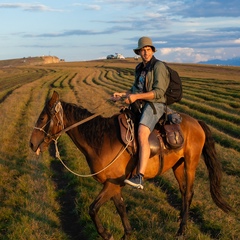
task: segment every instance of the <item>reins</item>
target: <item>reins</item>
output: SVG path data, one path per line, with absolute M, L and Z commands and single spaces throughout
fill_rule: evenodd
M 99 171 L 95 173 L 82 175 L 83 174 L 79 174 L 73 171 L 65 164 L 61 158 L 58 150 L 57 141 L 58 137 L 57 139 L 53 139 L 55 143 L 56 155 L 56 156 L 67 170 L 73 174 L 79 177 L 91 177 L 96 175 L 102 172 L 112 165 L 121 155 L 127 148 L 129 146 L 130 142 L 123 148 L 123 146 L 120 151 L 116 156 L 106 167 Z
M 66 128 L 65 128 L 58 133 L 54 134 L 53 137 L 56 136 L 61 135 L 61 134 L 66 132 L 72 129 L 73 128 L 74 128 L 84 123 L 89 121 L 98 116 L 102 114 L 103 113 L 98 113 L 91 115 L 91 116 L 76 123 Z

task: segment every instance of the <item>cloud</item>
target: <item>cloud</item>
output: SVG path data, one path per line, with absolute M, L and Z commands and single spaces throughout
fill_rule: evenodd
M 146 13 L 145 16 L 153 18 L 157 18 L 162 16 L 161 15 L 160 13 L 155 13 L 151 12 L 153 13 L 150 12 L 148 13 Z
M 239 38 L 233 41 L 235 42 L 233 43 L 240 44 L 240 38 Z
M 49 7 L 45 5 L 39 4 L 35 4 L 19 3 L 0 3 L 0 8 L 6 8 L 10 9 L 19 8 L 24 10 L 25 11 L 45 12 L 47 11 L 51 12 L 62 12 L 62 10 L 58 9 L 54 9 Z
M 205 17 L 238 17 L 240 16 L 239 5 L 239 0 L 233 0 L 229 1 L 223 0 L 215 0 L 209 1 L 203 0 L 191 1 L 187 1 L 185 0 L 181 2 L 181 7 L 175 10 L 173 9 L 174 16 L 176 14 L 177 14 L 183 17 L 192 17 L 196 18 Z
M 75 4 L 72 5 L 75 6 L 83 6 L 85 10 L 92 10 L 97 11 L 101 10 L 101 6 L 100 5 L 90 4 L 75 3 Z
M 190 56 L 194 53 L 194 49 L 192 48 L 183 48 L 177 47 L 179 48 L 164 48 L 160 49 L 160 53 L 163 55 L 175 54 L 183 54 L 184 52 L 184 55 Z
M 147 1 L 143 0 L 105 0 L 103 1 L 97 1 L 100 3 L 105 3 L 119 5 L 125 5 L 125 8 L 129 7 L 133 7 L 138 9 L 143 8 L 148 11 L 152 11 L 152 14 L 165 14 L 168 16 L 180 16 L 184 18 L 199 18 L 204 17 L 208 18 L 217 17 L 239 17 L 240 15 L 239 4 L 239 0 L 233 0 L 229 1 L 223 0 L 208 0 L 210 1 L 202 0 L 193 1 L 185 0 L 160 0 L 162 1 L 156 0 Z
M 61 48 L 65 47 L 62 45 L 58 45 L 56 44 L 52 45 L 46 44 L 48 45 L 36 44 L 32 44 L 34 45 L 28 44 L 30 45 L 20 45 L 20 47 L 29 48 L 34 48 L 34 49 L 38 48 L 42 49 L 47 48 L 53 49 L 54 48 Z
M 130 32 L 130 28 L 113 27 L 113 28 L 106 29 L 101 31 L 85 30 L 78 30 L 80 29 L 62 31 L 62 32 L 49 33 L 33 34 L 22 34 L 22 37 L 27 38 L 50 38 L 63 37 L 78 36 L 82 36 L 99 35 L 110 34 L 121 31 L 125 30 L 129 30 Z
M 204 61 L 208 60 L 210 56 L 203 51 L 202 52 L 198 50 L 191 48 L 186 48 L 188 47 L 183 48 L 177 47 L 179 48 L 164 48 L 160 49 L 160 53 L 161 59 L 172 59 L 172 61 L 177 62 L 187 62 L 190 58 L 192 62 L 197 62 Z
M 90 35 L 95 35 L 100 34 L 99 32 L 95 32 L 90 30 L 69 30 L 67 31 L 51 33 L 32 34 L 23 34 L 23 37 L 28 38 L 49 38 L 64 37 L 73 36 Z
M 157 48 L 167 48 L 178 47 L 185 48 L 183 47 L 200 48 L 218 48 L 223 47 L 227 48 L 238 47 L 240 40 L 240 28 L 235 28 L 229 27 L 231 28 L 223 28 L 223 30 L 220 28 L 214 28 L 202 30 L 194 31 L 186 31 L 173 34 L 164 34 L 160 36 L 154 36 L 153 41 Z

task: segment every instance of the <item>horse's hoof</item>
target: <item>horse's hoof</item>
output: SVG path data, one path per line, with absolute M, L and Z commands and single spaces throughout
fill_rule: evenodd
M 109 239 L 110 240 L 114 240 L 114 238 L 112 234 Z
M 124 234 L 122 238 L 120 239 L 122 240 L 126 240 L 130 239 L 131 234 Z
M 185 229 L 184 228 L 180 228 L 177 233 L 176 236 L 176 237 L 180 237 L 185 235 Z

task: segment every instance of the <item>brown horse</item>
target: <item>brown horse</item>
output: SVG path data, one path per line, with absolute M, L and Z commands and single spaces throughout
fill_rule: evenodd
M 109 200 L 112 199 L 121 218 L 124 229 L 124 234 L 122 239 L 128 239 L 132 230 L 127 216 L 124 202 L 121 194 L 121 190 L 124 185 L 124 180 L 135 170 L 137 162 L 136 157 L 131 155 L 125 148 L 120 136 L 118 120 L 118 114 L 108 118 L 97 116 L 76 127 L 71 128 L 71 126 L 94 115 L 86 109 L 59 100 L 59 96 L 55 91 L 51 98 L 47 103 L 41 113 L 38 119 L 30 140 L 30 145 L 33 151 L 44 151 L 48 146 L 51 141 L 55 141 L 65 129 L 69 136 L 85 156 L 92 173 L 98 173 L 92 177 L 99 182 L 103 184 L 103 188 L 92 204 L 90 205 L 89 212 L 99 234 L 104 239 L 113 239 L 112 234 L 107 231 L 103 226 L 98 216 L 98 212 L 101 206 Z M 172 169 L 178 182 L 182 198 L 181 221 L 178 235 L 182 235 L 186 227 L 189 210 L 193 195 L 193 184 L 195 177 L 195 172 L 202 153 L 209 173 L 210 187 L 211 196 L 213 200 L 219 208 L 226 212 L 230 211 L 231 207 L 222 199 L 220 187 L 222 174 L 221 165 L 216 156 L 216 152 L 213 139 L 209 127 L 203 122 L 195 119 L 185 114 L 181 114 L 182 119 L 181 128 L 185 139 L 183 147 L 179 150 L 171 150 L 169 153 L 165 154 L 162 166 L 158 154 L 149 159 L 149 163 L 145 175 L 145 179 L 153 178 L 162 173 Z M 112 163 L 115 158 L 117 160 Z

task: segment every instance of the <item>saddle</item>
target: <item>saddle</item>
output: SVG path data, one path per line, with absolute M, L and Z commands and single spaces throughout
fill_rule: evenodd
M 151 133 L 149 137 L 150 151 L 150 158 L 156 155 L 164 154 L 172 149 L 179 149 L 183 146 L 184 140 L 180 125 L 181 121 L 181 116 L 176 112 L 171 111 L 173 110 L 168 109 L 167 113 L 164 114 L 159 120 L 154 129 Z M 132 112 L 128 109 L 124 109 L 118 117 L 121 138 L 123 142 L 127 147 L 128 152 L 132 155 L 136 154 L 138 150 L 137 135 L 137 129 L 138 123 L 136 118 Z

